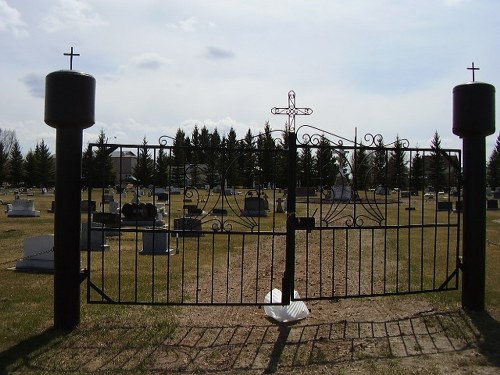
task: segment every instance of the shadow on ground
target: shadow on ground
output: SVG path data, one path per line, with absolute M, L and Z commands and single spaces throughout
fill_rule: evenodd
M 313 365 L 335 365 L 367 360 L 377 360 L 425 356 L 444 353 L 459 353 L 474 347 L 484 353 L 492 364 L 500 365 L 499 355 L 497 351 L 499 324 L 486 313 L 466 315 L 462 310 L 448 312 L 431 312 L 404 319 L 377 322 L 373 321 L 354 322 L 346 321 L 324 324 L 309 324 L 305 321 L 294 325 L 277 325 L 272 323 L 259 325 L 179 326 L 174 333 L 161 327 L 128 327 L 115 325 L 96 327 L 81 327 L 67 335 L 49 330 L 0 354 L 0 373 L 19 372 L 27 371 L 52 373 L 65 372 L 119 372 L 128 373 L 197 372 L 212 373 L 233 372 L 253 370 L 260 373 L 287 372 Z

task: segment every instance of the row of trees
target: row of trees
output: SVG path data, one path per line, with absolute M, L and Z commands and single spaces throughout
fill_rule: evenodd
M 0 186 L 7 184 L 11 186 L 29 186 L 50 187 L 54 185 L 55 177 L 54 160 L 49 148 L 43 140 L 37 143 L 34 150 L 30 149 L 24 157 L 14 131 L 0 129 Z
M 180 128 L 169 144 L 173 147 L 159 148 L 149 148 L 145 137 L 138 151 L 137 163 L 133 175 L 142 186 L 152 185 L 161 186 L 173 185 L 182 186 L 224 185 L 249 187 L 270 184 L 283 187 L 287 186 L 288 172 L 288 133 L 284 132 L 277 139 L 267 122 L 263 132 L 255 136 L 248 130 L 243 140 L 237 140 L 235 130 L 231 129 L 227 136 L 220 136 L 216 128 L 212 133 L 205 126 L 199 129 L 196 125 L 190 137 Z M 314 140 L 298 146 L 297 156 L 293 164 L 296 168 L 297 182 L 300 186 L 331 186 L 338 183 L 354 185 L 355 189 L 373 188 L 379 186 L 404 189 L 421 190 L 425 187 L 432 186 L 436 189 L 458 183 L 458 174 L 451 177 L 446 174 L 452 169 L 458 173 L 460 169 L 457 158 L 457 165 L 450 167 L 450 162 L 442 151 L 440 138 L 437 131 L 431 143 L 431 152 L 423 156 L 418 149 L 409 150 L 398 136 L 390 147 L 385 147 L 383 137 L 377 137 L 375 143 L 369 146 L 359 144 L 355 147 L 333 147 L 331 143 L 324 135 L 320 135 Z
M 137 149 L 137 163 L 132 174 L 141 185 L 215 185 L 223 182 L 230 186 L 250 186 L 270 183 L 286 187 L 288 170 L 287 157 L 288 140 L 286 132 L 274 133 L 267 122 L 262 132 L 254 136 L 249 129 L 242 140 L 238 140 L 236 133 L 232 127 L 227 135 L 220 135 L 216 128 L 211 132 L 204 126 L 200 129 L 196 125 L 189 136 L 180 127 L 167 148 L 150 148 L 145 137 L 141 147 Z M 449 171 L 449 160 L 440 153 L 441 141 L 437 131 L 431 142 L 432 152 L 424 155 L 417 149 L 407 150 L 398 136 L 388 149 L 380 136 L 373 145 L 353 148 L 333 148 L 326 137 L 320 135 L 316 144 L 299 146 L 295 165 L 298 184 L 302 186 L 332 185 L 340 178 L 354 185 L 358 189 L 371 188 L 381 185 L 393 188 L 421 190 L 430 185 L 437 189 L 455 181 L 445 181 L 445 171 Z M 45 142 L 39 142 L 23 156 L 14 131 L 0 129 L 0 184 L 14 186 L 30 186 L 49 187 L 54 185 L 54 158 Z M 114 170 L 105 132 L 101 131 L 96 142 L 100 147 L 91 149 L 88 145 L 84 152 L 82 163 L 84 177 L 92 180 L 94 186 L 109 186 L 115 184 L 118 171 Z M 488 163 L 488 184 L 493 187 L 500 186 L 500 135 Z M 460 165 L 454 168 L 459 171 Z

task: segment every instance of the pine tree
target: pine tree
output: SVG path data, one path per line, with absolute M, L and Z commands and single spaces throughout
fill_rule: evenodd
M 411 173 L 409 181 L 411 191 L 416 192 L 423 191 L 424 187 L 424 162 L 422 157 L 418 149 L 417 149 L 413 158 L 411 162 Z
M 170 185 L 170 181 L 169 156 L 164 150 L 166 149 L 160 148 L 156 157 L 155 180 L 155 186 L 164 187 Z
M 352 173 L 353 187 L 355 191 L 367 189 L 370 185 L 370 178 L 371 160 L 366 148 L 361 142 L 358 147 L 354 151 L 353 160 L 351 161 L 352 169 Z
M 173 143 L 172 154 L 172 181 L 175 185 L 180 186 L 185 186 L 187 182 L 186 180 L 187 176 L 185 174 L 186 159 L 185 140 L 185 134 L 183 130 L 179 128 L 176 133 L 176 135 Z
M 336 158 L 334 157 L 331 144 L 329 140 L 322 134 L 317 148 L 314 160 L 314 174 L 318 177 L 318 186 L 332 186 L 338 173 L 338 166 L 336 162 Z
M 496 141 L 495 147 L 490 155 L 487 167 L 487 181 L 490 187 L 493 188 L 500 187 L 500 134 L 499 134 Z
M 6 150 L 3 143 L 0 142 L 0 186 L 7 182 L 9 172 L 8 167 L 8 158 L 9 154 Z
M 406 189 L 408 185 L 408 170 L 405 154 L 401 140 L 398 135 L 395 142 L 394 146 L 390 154 L 388 162 L 388 175 L 390 187 L 393 188 Z
M 433 187 L 436 192 L 441 190 L 445 185 L 445 178 L 444 174 L 446 167 L 446 162 L 441 150 L 441 142 L 439 134 L 436 131 L 433 138 L 431 142 L 431 147 L 432 151 L 429 157 L 429 161 L 427 169 L 428 184 Z
M 25 158 L 24 164 L 25 176 L 25 187 L 34 187 L 39 185 L 39 181 L 38 176 L 39 176 L 37 159 L 34 152 L 31 148 L 27 154 Z
M 93 162 L 92 175 L 93 187 L 105 187 L 109 186 L 114 185 L 116 178 L 115 172 L 113 168 L 113 162 L 111 156 L 111 148 L 107 146 L 107 137 L 102 129 L 96 142 L 96 146 L 92 162 Z
M 387 188 L 386 176 L 386 172 L 387 164 L 385 147 L 382 136 L 376 140 L 376 145 L 375 143 L 376 148 L 373 155 L 373 181 L 375 187 L 380 186 Z
M 210 147 L 208 151 L 208 160 L 206 160 L 207 168 L 206 172 L 207 176 L 207 183 L 212 187 L 220 184 L 221 186 L 225 181 L 220 181 L 221 177 L 220 169 L 221 167 L 221 155 L 219 149 L 221 145 L 221 139 L 219 134 L 216 127 L 210 137 Z
M 19 143 L 16 139 L 14 143 L 13 143 L 9 157 L 9 180 L 11 185 L 15 187 L 19 186 L 23 180 L 24 176 L 24 160 Z
M 238 167 L 237 158 L 237 154 L 236 150 L 237 146 L 237 136 L 235 130 L 231 127 L 227 137 L 226 146 L 227 150 L 226 154 L 225 171 L 225 176 L 227 180 L 228 186 L 234 186 L 236 185 L 240 175 Z
M 55 172 L 53 156 L 52 156 L 48 147 L 42 138 L 41 142 L 36 144 L 35 151 L 35 156 L 37 165 L 38 179 L 38 186 L 43 187 L 47 187 L 54 186 L 55 180 Z
M 145 136 L 143 139 L 142 147 L 139 150 L 138 154 L 137 163 L 134 169 L 133 174 L 136 179 L 140 185 L 145 187 L 150 186 L 153 182 L 154 170 L 154 166 L 153 159 L 151 155 L 147 146 L 147 141 Z

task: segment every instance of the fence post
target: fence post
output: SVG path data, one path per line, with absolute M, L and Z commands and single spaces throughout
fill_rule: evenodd
M 486 157 L 485 136 L 495 133 L 495 88 L 491 84 L 476 82 L 472 82 L 456 86 L 453 90 L 453 133 L 463 138 L 463 261 L 462 268 L 463 272 L 462 287 L 462 306 L 467 309 L 482 311 L 485 306 L 485 269 L 486 243 Z
M 46 124 L 56 129 L 56 171 L 55 194 L 54 243 L 54 327 L 58 329 L 70 330 L 80 323 L 80 220 L 82 139 L 83 129 L 92 126 L 94 122 L 95 88 L 95 79 L 89 75 L 73 71 L 62 70 L 48 74 L 46 78 L 45 103 L 45 114 L 44 119 Z
M 296 207 L 296 162 L 297 156 L 296 133 L 293 131 L 288 131 L 288 170 L 287 193 L 286 203 L 287 207 L 286 238 L 286 255 L 285 268 L 282 289 L 282 305 L 289 305 L 291 301 L 294 291 L 295 257 L 295 251 Z

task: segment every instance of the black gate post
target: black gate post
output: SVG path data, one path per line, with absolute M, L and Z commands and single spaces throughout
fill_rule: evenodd
M 286 234 L 286 260 L 283 283 L 282 304 L 285 305 L 289 305 L 291 301 L 294 291 L 295 257 L 295 241 L 296 215 L 295 211 L 296 207 L 296 157 L 297 153 L 296 134 L 294 131 L 288 131 L 288 161 L 287 196 L 287 211 Z
M 463 186 L 464 190 L 463 199 L 463 258 L 462 307 L 472 310 L 484 310 L 485 304 L 485 275 L 486 235 L 486 157 L 485 136 L 495 133 L 495 87 L 489 84 L 477 82 L 472 82 L 467 84 L 458 85 L 453 90 L 453 133 L 463 138 Z
M 80 220 L 82 135 L 84 129 L 94 125 L 95 88 L 95 79 L 89 75 L 72 71 L 63 71 L 49 73 L 46 78 L 45 105 L 45 123 L 56 129 L 56 170 L 54 236 L 54 327 L 59 329 L 70 330 L 80 323 Z

